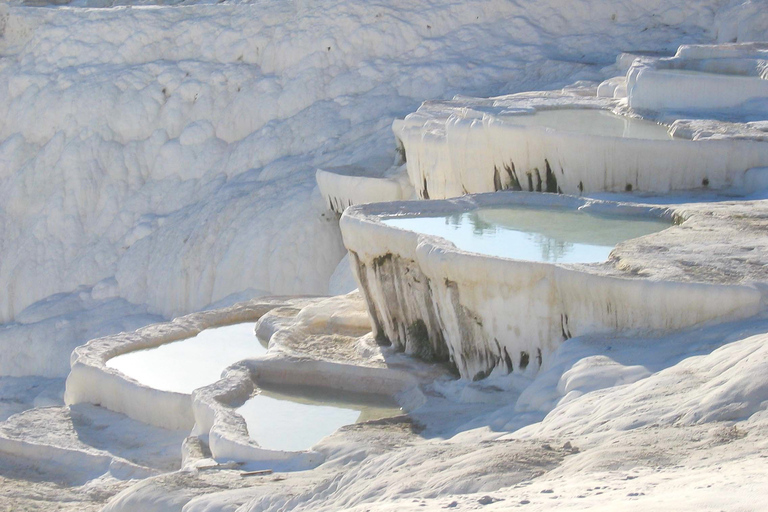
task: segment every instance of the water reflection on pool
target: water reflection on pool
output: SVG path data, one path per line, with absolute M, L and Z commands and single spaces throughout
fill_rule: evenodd
M 605 261 L 616 244 L 622 241 L 660 231 L 670 226 L 668 222 L 645 218 L 596 215 L 582 211 L 564 209 L 515 206 L 500 208 L 488 208 L 436 217 L 395 217 L 383 219 L 384 224 L 417 232 L 441 237 L 454 243 L 459 249 L 482 254 L 523 260 L 556 263 L 587 263 Z
M 225 368 L 238 361 L 264 354 L 266 350 L 254 335 L 254 322 L 238 324 L 204 330 L 194 337 L 166 344 L 153 348 L 126 353 L 108 360 L 106 366 L 113 368 L 145 385 L 155 389 L 189 394 L 196 389 L 216 382 Z
M 281 386 L 271 388 L 261 388 L 261 392 L 244 403 L 237 411 L 246 421 L 249 434 L 262 448 L 278 450 L 295 451 L 305 450 L 343 426 L 371 420 L 395 416 L 402 414 L 398 404 L 391 398 L 381 395 L 362 394 L 302 386 Z

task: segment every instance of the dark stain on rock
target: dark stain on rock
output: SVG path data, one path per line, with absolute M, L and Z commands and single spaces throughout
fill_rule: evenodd
M 529 362 L 529 356 L 528 352 L 524 351 L 520 351 L 520 359 L 519 366 L 521 369 L 525 369 L 528 366 Z
M 584 189 L 583 183 L 584 182 L 580 181 L 578 186 L 580 193 L 583 193 Z
M 542 178 L 540 172 L 538 168 L 535 168 L 534 171 L 536 175 L 536 191 L 538 192 L 542 192 Z
M 507 176 L 503 176 L 500 170 L 497 166 L 494 166 L 494 191 L 510 190 L 521 191 L 522 188 L 517 177 L 515 167 L 512 161 L 509 166 L 505 164 L 503 166 Z
M 518 179 L 514 163 L 510 162 L 509 166 L 505 165 L 504 164 L 504 168 L 507 173 L 509 177 L 509 181 L 510 185 L 509 188 L 516 191 L 522 191 L 522 188 Z
M 702 186 L 704 187 L 708 187 L 709 185 L 709 180 L 708 178 L 704 178 L 702 181 Z
M 396 149 L 399 159 L 399 166 L 407 162 L 407 157 L 405 148 L 403 142 L 398 138 L 396 138 Z
M 508 352 L 506 347 L 504 347 L 503 350 L 503 358 L 507 371 L 507 373 L 512 373 L 513 371 L 513 363 L 511 358 Z
M 497 166 L 494 166 L 494 174 L 493 178 L 494 186 L 494 191 L 498 191 L 502 190 L 502 186 L 500 174 L 499 170 Z
M 337 214 L 341 215 L 347 207 L 353 204 L 351 200 L 344 202 L 341 198 L 333 197 L 328 198 L 329 209 Z
M 422 199 L 427 199 L 431 198 L 429 196 L 427 184 L 427 180 L 425 177 L 423 180 Z
M 537 359 L 538 367 L 540 368 L 542 364 L 543 360 L 541 348 L 537 348 Z
M 549 163 L 547 159 L 545 159 L 545 170 L 546 168 L 545 180 L 546 192 L 551 193 L 558 193 L 558 186 L 556 177 L 551 168 Z
M 528 185 L 528 190 L 529 192 L 533 192 L 534 191 L 532 175 L 529 171 L 525 174 L 527 175 Z
M 430 361 L 443 362 L 449 360 L 449 352 L 435 308 L 430 281 L 420 270 L 414 261 L 388 253 L 373 259 L 367 272 L 372 275 L 360 279 L 373 281 L 362 286 L 369 313 L 373 319 L 374 335 L 380 343 L 389 342 L 395 350 L 406 352 Z M 365 274 L 365 267 L 358 264 L 361 273 Z M 374 285 L 376 292 L 372 293 Z
M 389 346 L 393 343 L 387 337 L 383 328 L 382 322 L 377 311 L 372 306 L 374 303 L 370 290 L 370 286 L 365 265 L 361 263 L 359 258 L 356 252 L 350 250 L 349 253 L 352 259 L 355 268 L 359 277 L 361 291 L 365 299 L 366 307 L 372 320 L 373 333 L 377 343 L 381 346 Z M 391 259 L 391 254 L 388 255 Z
M 570 339 L 572 336 L 569 330 L 568 321 L 568 315 L 566 314 L 561 314 L 561 330 L 562 336 L 564 340 Z
M 630 192 L 634 189 L 633 188 L 632 184 L 628 183 L 625 186 L 625 190 L 626 192 Z
M 459 332 L 460 345 L 458 354 L 452 354 L 462 375 L 468 378 L 485 378 L 501 361 L 501 356 L 479 342 L 485 337 L 482 328 L 482 322 L 476 314 L 461 304 L 460 293 L 457 283 L 445 278 L 445 285 L 449 293 L 449 299 L 456 316 Z M 470 375 L 467 363 L 483 368 L 483 370 Z
M 378 269 L 391 262 L 393 257 L 392 253 L 387 253 L 377 257 L 373 259 L 373 266 Z
M 430 340 L 429 334 L 425 322 L 421 319 L 417 319 L 408 326 L 406 331 L 408 340 L 408 344 L 411 349 L 411 354 L 425 360 L 434 360 L 439 359 Z

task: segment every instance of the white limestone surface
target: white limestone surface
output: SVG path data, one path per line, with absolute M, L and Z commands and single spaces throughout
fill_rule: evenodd
M 322 511 L 471 510 L 613 510 L 619 508 L 635 511 L 672 508 L 685 511 L 758 510 L 766 495 L 764 453 L 768 422 L 765 412 L 766 391 L 763 378 L 768 358 L 765 342 L 766 318 L 692 329 L 659 338 L 602 336 L 573 338 L 562 345 L 549 366 L 530 382 L 530 393 L 511 396 L 509 405 L 493 404 L 481 410 L 466 401 L 431 411 L 432 421 L 441 428 L 442 436 L 428 439 L 393 425 L 345 430 L 317 447 L 328 454 L 326 462 L 311 471 L 293 472 L 243 479 L 237 471 L 219 469 L 216 481 L 208 471 L 179 472 L 142 481 L 110 502 L 109 511 L 165 510 L 254 512 L 268 510 Z M 506 379 L 496 379 L 481 392 L 477 383 L 451 381 L 455 388 L 487 396 Z M 430 397 L 435 400 L 449 396 L 450 384 L 432 387 Z

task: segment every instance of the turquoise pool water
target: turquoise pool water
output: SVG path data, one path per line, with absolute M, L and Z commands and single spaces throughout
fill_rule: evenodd
M 196 389 L 216 382 L 225 368 L 244 359 L 265 354 L 266 350 L 254 334 L 254 322 L 238 324 L 204 330 L 194 337 L 166 344 L 153 348 L 135 351 L 120 355 L 108 360 L 106 366 L 113 368 L 145 385 L 155 389 L 189 394 Z
M 426 217 L 394 217 L 381 220 L 387 225 L 440 237 L 450 241 L 463 250 L 488 255 L 522 260 L 555 263 L 589 263 L 605 261 L 616 244 L 622 241 L 660 231 L 671 225 L 666 221 L 632 217 L 611 217 L 567 209 L 516 206 L 512 207 L 481 209 L 444 216 Z
M 319 441 L 343 426 L 365 421 L 395 416 L 403 414 L 398 405 L 393 399 L 386 396 L 354 393 L 300 386 L 280 386 L 261 390 L 259 394 L 246 401 L 237 411 L 245 420 L 250 436 L 263 448 L 276 450 L 297 451 L 309 449 Z

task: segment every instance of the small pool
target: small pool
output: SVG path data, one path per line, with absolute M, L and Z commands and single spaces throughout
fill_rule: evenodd
M 354 393 L 301 386 L 292 386 L 282 385 L 278 388 L 261 388 L 261 392 L 244 403 L 237 411 L 246 421 L 249 436 L 265 449 L 292 451 L 306 450 L 341 427 L 346 425 L 400 415 L 402 411 L 394 400 L 388 396 Z
M 668 131 L 668 127 L 648 120 L 617 115 L 605 110 L 595 109 L 555 109 L 551 110 L 539 110 L 532 114 L 518 114 L 500 117 L 508 122 L 525 126 L 536 126 L 591 135 L 652 140 L 669 140 L 673 138 Z
M 147 386 L 158 390 L 190 394 L 193 390 L 216 382 L 225 368 L 236 362 L 266 353 L 266 349 L 254 335 L 254 322 L 238 324 L 204 330 L 196 336 L 145 350 L 139 350 L 120 355 L 108 360 L 106 366 L 113 368 Z
M 437 217 L 396 217 L 381 219 L 384 224 L 412 231 L 441 237 L 455 244 L 459 249 L 476 253 L 521 260 L 555 263 L 589 263 L 605 261 L 616 244 L 623 241 L 663 230 L 671 225 L 661 220 L 632 217 L 606 216 L 562 208 L 521 207 L 486 208 Z

